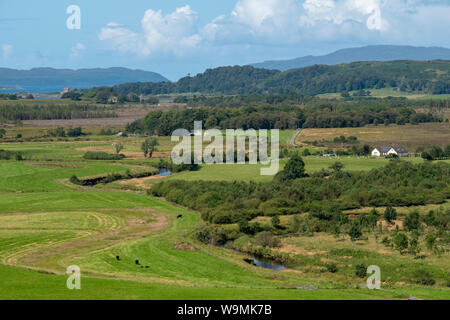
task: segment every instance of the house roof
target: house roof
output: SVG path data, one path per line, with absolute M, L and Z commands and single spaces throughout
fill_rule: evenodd
M 393 149 L 398 153 L 404 154 L 402 153 L 408 153 L 408 150 L 406 148 L 402 147 L 392 147 L 392 149 Z
M 408 150 L 406 148 L 402 147 L 381 147 L 376 149 L 383 153 L 387 153 L 388 152 L 392 149 L 396 151 L 394 152 L 401 154 L 408 153 Z

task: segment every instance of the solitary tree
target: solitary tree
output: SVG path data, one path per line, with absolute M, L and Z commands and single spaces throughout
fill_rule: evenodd
M 363 234 L 362 233 L 361 226 L 357 223 L 353 222 L 355 223 L 352 223 L 348 233 L 351 239 L 351 241 L 355 241 L 361 238 Z
M 274 228 L 279 228 L 280 226 L 280 220 L 279 216 L 274 216 L 271 220 L 271 222 Z
M 305 171 L 305 164 L 303 160 L 298 154 L 294 154 L 290 159 L 286 165 L 283 171 L 281 171 L 276 175 L 277 180 L 282 181 L 286 181 L 293 180 L 304 177 L 306 176 Z
M 385 220 L 389 223 L 392 224 L 395 219 L 396 221 L 397 217 L 397 213 L 396 209 L 390 206 L 386 208 L 384 215 Z
M 120 154 L 120 153 L 124 148 L 124 146 L 120 143 L 116 143 L 113 145 L 115 150 L 116 154 Z
M 409 242 L 407 236 L 403 233 L 398 233 L 394 238 L 393 240 L 395 248 L 402 254 L 404 253 L 404 252 L 408 247 Z
M 149 138 L 151 139 L 147 139 L 142 143 L 141 148 L 144 154 L 144 157 L 147 157 L 152 158 L 154 152 L 157 151 L 157 147 L 159 144 L 158 140 L 155 138 Z

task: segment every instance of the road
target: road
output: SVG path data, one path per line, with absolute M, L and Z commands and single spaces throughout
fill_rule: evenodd
M 292 138 L 291 139 L 290 143 L 292 146 L 296 146 L 296 143 L 295 142 L 297 138 L 300 134 L 302 129 L 298 129 L 294 134 Z

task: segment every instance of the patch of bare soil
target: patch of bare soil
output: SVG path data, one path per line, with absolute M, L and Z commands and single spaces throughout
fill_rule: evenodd
M 402 220 L 398 220 L 394 221 L 394 224 L 389 224 L 387 221 L 383 220 L 382 223 L 383 229 L 386 229 L 390 231 L 394 230 L 398 227 L 401 231 L 403 228 L 403 222 Z
M 125 185 L 130 185 L 135 186 L 139 188 L 145 189 L 149 189 L 151 187 L 146 183 L 149 181 L 156 180 L 160 180 L 169 177 L 169 175 L 165 176 L 154 176 L 142 178 L 138 178 L 126 180 L 122 180 L 118 182 L 118 184 Z
M 187 251 L 196 251 L 196 249 L 192 246 L 186 243 L 176 243 L 174 246 L 176 250 Z
M 303 274 L 303 272 L 298 270 L 288 269 L 283 269 L 278 272 L 286 273 L 301 274 Z

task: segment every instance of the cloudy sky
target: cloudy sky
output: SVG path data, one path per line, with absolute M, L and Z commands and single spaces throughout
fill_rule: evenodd
M 155 71 L 175 80 L 189 73 L 195 74 L 208 68 L 224 65 L 239 65 L 266 60 L 292 58 L 312 54 L 326 54 L 338 49 L 373 44 L 391 44 L 450 47 L 450 0 L 166 0 L 162 1 L 156 0 L 42 0 L 38 1 L 20 0 L 0 0 L 0 67 L 27 69 L 36 67 L 83 68 L 120 66 Z M 67 8 L 72 5 L 78 6 L 80 10 L 80 29 L 76 28 L 77 17 L 67 13 Z

